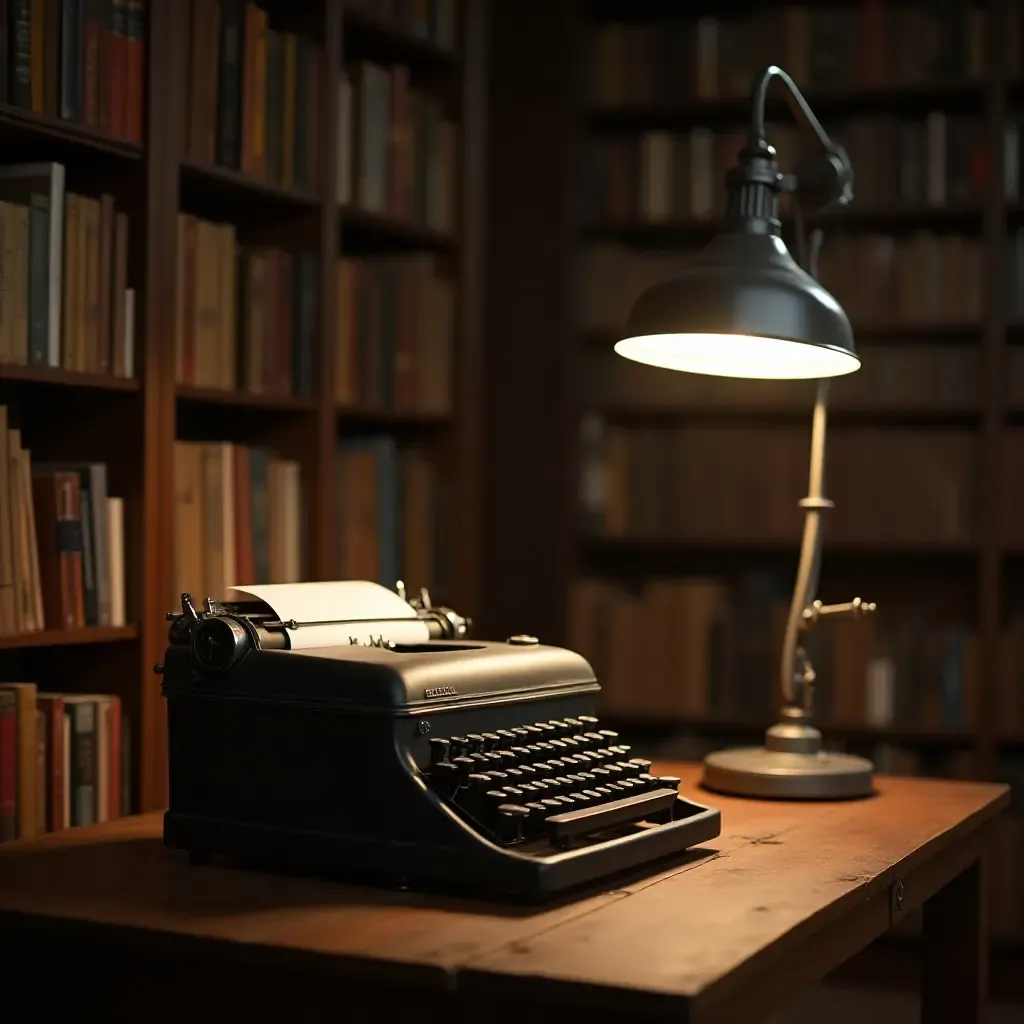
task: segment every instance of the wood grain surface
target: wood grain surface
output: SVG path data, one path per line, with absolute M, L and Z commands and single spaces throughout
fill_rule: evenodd
M 0 936 L 41 928 L 87 936 L 90 944 L 128 939 L 136 949 L 156 942 L 165 956 L 201 946 L 203 958 L 243 958 L 252 967 L 281 960 L 329 973 L 339 985 L 401 986 L 500 1003 L 506 996 L 545 1005 L 568 1003 L 614 1012 L 685 1012 L 686 1019 L 729 1019 L 738 1006 L 762 1010 L 785 996 L 771 977 L 814 981 L 888 927 L 894 913 L 891 891 L 896 878 L 904 880 L 904 912 L 923 902 L 977 859 L 984 826 L 1009 800 L 1003 786 L 917 779 L 878 779 L 878 795 L 864 801 L 807 805 L 715 798 L 697 789 L 697 766 L 661 765 L 683 779 L 682 792 L 722 808 L 721 837 L 651 874 L 634 876 L 551 905 L 526 907 L 356 887 L 323 880 L 272 875 L 222 867 L 194 867 L 161 844 L 161 816 L 149 815 L 0 847 Z

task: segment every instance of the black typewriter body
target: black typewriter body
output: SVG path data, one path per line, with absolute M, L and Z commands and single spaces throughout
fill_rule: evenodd
M 218 857 L 416 887 L 479 891 L 535 898 L 570 889 L 680 852 L 720 834 L 720 813 L 679 796 L 679 779 L 652 777 L 649 762 L 636 757 L 593 716 L 598 684 L 585 658 L 521 637 L 502 643 L 443 638 L 416 644 L 348 645 L 300 650 L 274 649 L 256 615 L 223 606 L 189 621 L 183 616 L 174 623 L 162 673 L 169 737 L 169 802 L 164 821 L 164 842 L 200 861 Z

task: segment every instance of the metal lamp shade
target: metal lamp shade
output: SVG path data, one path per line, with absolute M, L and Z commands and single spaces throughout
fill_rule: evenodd
M 628 359 L 663 368 L 718 376 L 773 379 L 816 379 L 846 374 L 860 368 L 849 320 L 834 297 L 796 264 L 780 236 L 739 231 L 719 234 L 680 276 L 651 287 L 636 300 L 621 340 L 615 346 L 615 351 Z

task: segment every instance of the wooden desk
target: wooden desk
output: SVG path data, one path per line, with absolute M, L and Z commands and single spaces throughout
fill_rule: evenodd
M 967 1024 L 981 1019 L 986 975 L 980 865 L 987 823 L 1009 802 L 1006 786 L 882 778 L 872 800 L 809 806 L 707 797 L 723 811 L 722 837 L 663 870 L 539 909 L 380 891 L 216 867 L 189 867 L 185 856 L 163 849 L 158 814 L 0 847 L 0 1007 L 20 1007 L 21 1016 L 0 1010 L 3 1020 L 166 1020 L 247 1019 L 323 1020 L 496 1021 L 671 1019 L 736 1023 L 758 1020 L 857 952 L 913 908 L 925 905 L 923 1020 Z M 672 765 L 687 792 L 696 788 L 697 767 Z

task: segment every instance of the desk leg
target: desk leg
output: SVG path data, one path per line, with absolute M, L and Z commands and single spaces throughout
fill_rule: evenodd
M 921 1024 L 980 1024 L 985 1018 L 985 1004 L 987 996 L 987 948 L 980 861 L 976 861 L 923 904 L 923 958 Z

